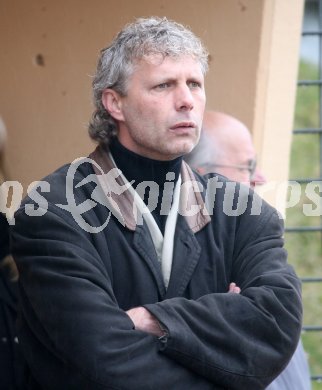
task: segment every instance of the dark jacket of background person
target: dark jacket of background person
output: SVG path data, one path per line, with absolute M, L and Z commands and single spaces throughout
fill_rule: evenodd
M 96 234 L 89 233 L 80 227 L 69 211 L 56 205 L 66 205 L 66 177 L 68 165 L 44 179 L 51 184 L 50 193 L 41 193 L 48 200 L 48 210 L 40 217 L 26 216 L 24 205 L 36 203 L 27 197 L 16 215 L 16 223 L 13 229 L 13 250 L 20 274 L 19 284 L 22 307 L 22 320 L 19 331 L 19 336 L 35 382 L 45 389 L 183 389 L 262 389 L 284 368 L 294 351 L 301 329 L 301 311 L 300 284 L 291 267 L 287 265 L 282 236 L 282 223 L 275 210 L 263 201 L 261 215 L 250 215 L 252 200 L 258 197 L 244 188 L 239 199 L 248 199 L 246 211 L 238 216 L 227 216 L 222 210 L 225 193 L 237 200 L 239 184 L 236 192 L 220 177 L 223 187 L 217 189 L 213 215 L 208 223 L 200 212 L 192 219 L 179 215 L 176 227 L 172 271 L 168 289 L 164 287 L 160 265 L 146 224 L 134 226 L 128 214 L 132 206 L 126 195 L 118 205 L 125 219 L 125 227 L 101 202 L 81 216 L 92 226 L 101 226 L 111 217 L 104 230 Z M 142 304 L 167 328 L 168 335 L 159 339 L 147 333 L 133 329 L 133 323 L 124 311 Z M 74 187 L 86 177 L 88 182 L 73 190 L 77 206 L 91 198 L 98 186 L 90 180 L 94 172 L 91 164 L 85 163 L 79 167 L 73 182 Z M 241 287 L 242 294 L 227 294 L 231 280 Z M 184 163 L 181 173 L 184 182 L 192 173 Z M 206 188 L 207 177 L 196 176 Z M 193 201 L 203 205 L 201 199 Z
M 17 282 L 12 280 L 12 272 L 7 261 L 4 265 L 6 256 L 10 254 L 9 245 L 8 223 L 4 215 L 0 213 L 0 389 L 7 390 L 24 388 L 24 363 L 19 346 L 16 329 L 17 305 Z

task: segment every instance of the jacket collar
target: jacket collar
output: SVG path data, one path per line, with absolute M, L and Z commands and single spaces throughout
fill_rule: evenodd
M 120 222 L 130 230 L 136 230 L 137 223 L 137 219 L 133 209 L 133 197 L 120 175 L 117 175 L 115 169 L 117 168 L 111 159 L 107 150 L 103 146 L 99 146 L 88 156 L 97 164 L 93 164 L 93 168 L 103 189 L 105 194 L 109 200 L 108 202 L 112 212 Z M 181 175 L 182 181 L 180 197 L 179 213 L 184 216 L 190 229 L 195 233 L 199 231 L 211 221 L 210 216 L 206 211 L 206 207 L 195 177 L 189 166 L 183 160 L 181 170 Z M 118 191 L 114 191 L 117 186 Z

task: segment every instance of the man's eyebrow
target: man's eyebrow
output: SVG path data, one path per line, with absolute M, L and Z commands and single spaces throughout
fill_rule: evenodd
M 175 82 L 176 80 L 176 78 L 170 76 L 168 77 L 161 74 L 161 75 L 156 76 L 155 79 L 152 80 L 152 84 L 160 84 L 168 82 L 168 83 Z

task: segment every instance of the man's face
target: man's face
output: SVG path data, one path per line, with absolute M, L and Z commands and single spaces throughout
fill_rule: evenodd
M 207 141 L 208 142 L 205 146 L 205 154 L 202 156 L 208 160 L 207 164 L 203 164 L 197 168 L 201 174 L 212 172 L 216 172 L 228 178 L 233 181 L 241 182 L 247 185 L 254 187 L 265 183 L 266 179 L 256 165 L 256 155 L 251 136 L 247 128 L 237 120 L 225 117 L 221 118 L 221 122 L 218 123 L 218 117 L 216 123 L 212 122 L 208 123 L 208 127 L 206 131 Z M 209 155 L 209 148 L 212 144 L 216 145 L 218 150 L 212 151 Z
M 227 151 L 222 158 L 220 162 L 224 165 L 217 168 L 217 171 L 230 179 L 234 181 L 241 182 L 245 184 L 250 184 L 251 179 L 250 174 L 249 168 L 255 160 L 256 156 L 255 152 L 250 135 L 245 130 L 243 133 L 239 133 L 237 139 L 229 143 L 229 137 L 227 143 Z
M 256 154 L 252 140 L 248 131 L 245 127 L 243 132 L 240 128 L 238 135 L 236 133 L 234 143 L 230 140 L 230 145 L 228 140 L 226 158 L 222 159 L 223 163 L 228 165 L 225 167 L 218 167 L 217 171 L 232 180 L 235 181 L 241 182 L 252 187 L 265 184 L 266 183 L 266 179 L 256 164 Z
M 167 57 L 163 59 L 159 56 L 151 56 L 139 61 L 135 66 L 133 74 L 129 78 L 127 86 L 127 94 L 123 97 L 119 96 L 119 102 L 120 114 L 117 119 L 119 124 L 118 138 L 122 145 L 136 153 L 155 160 L 170 160 L 187 153 L 191 151 L 196 144 L 199 138 L 205 103 L 204 79 L 200 65 L 196 60 L 188 56 L 176 58 Z

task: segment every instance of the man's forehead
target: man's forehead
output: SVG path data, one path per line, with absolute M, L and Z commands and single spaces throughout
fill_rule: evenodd
M 187 61 L 193 64 L 199 65 L 201 70 L 201 65 L 200 61 L 195 58 L 194 56 L 187 54 L 174 55 L 170 55 L 162 53 L 148 53 L 150 54 L 146 54 L 141 57 L 134 60 L 134 66 L 136 67 L 141 66 L 147 64 L 147 65 L 158 66 L 171 62 L 178 62 Z
M 250 161 L 254 160 L 256 157 L 256 153 L 253 144 L 246 139 L 242 140 L 241 140 L 240 144 L 234 144 L 234 153 L 235 157 L 239 159 L 238 163 L 246 164 Z

